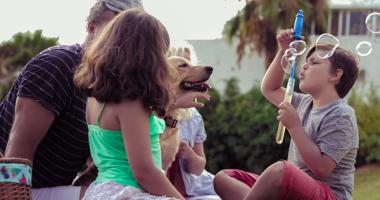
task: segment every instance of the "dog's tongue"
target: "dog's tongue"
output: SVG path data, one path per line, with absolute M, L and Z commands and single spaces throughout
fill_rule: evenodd
M 190 90 L 202 92 L 208 91 L 207 90 L 212 88 L 208 83 L 204 82 L 197 83 L 183 82 L 182 84 L 181 82 L 181 87 L 185 90 Z

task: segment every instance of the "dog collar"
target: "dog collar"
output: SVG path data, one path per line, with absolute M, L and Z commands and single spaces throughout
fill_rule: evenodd
M 178 120 L 174 118 L 169 116 L 165 116 L 164 119 L 166 126 L 172 128 L 176 128 L 177 126 Z

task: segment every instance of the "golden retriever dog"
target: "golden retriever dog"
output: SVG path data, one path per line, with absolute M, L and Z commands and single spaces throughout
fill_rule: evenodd
M 172 56 L 168 58 L 170 64 L 174 69 L 177 73 L 176 88 L 176 94 L 179 95 L 187 91 L 192 91 L 205 92 L 211 87 L 205 82 L 208 81 L 212 73 L 213 68 L 209 66 L 200 65 L 194 66 L 186 59 L 181 57 L 176 56 Z M 160 140 L 162 156 L 162 165 L 164 170 L 166 171 L 174 160 L 179 148 L 180 141 L 179 136 L 179 129 L 178 124 L 176 128 L 166 128 L 165 132 L 160 135 Z M 190 116 L 188 109 L 176 109 L 173 113 L 169 113 L 169 115 L 175 118 L 179 121 L 188 119 Z
M 210 77 L 214 68 L 207 66 L 199 65 L 195 66 L 191 65 L 189 61 L 181 57 L 173 56 L 168 58 L 170 65 L 177 73 L 177 77 L 175 85 L 177 95 L 187 91 L 193 91 L 206 92 L 210 87 L 206 82 Z M 160 140 L 162 159 L 162 165 L 164 170 L 166 171 L 174 160 L 179 148 L 180 141 L 179 136 L 179 129 L 177 124 L 177 128 L 166 128 L 164 133 L 160 135 Z M 80 186 L 88 186 L 91 182 L 95 180 L 98 172 L 92 160 L 88 160 L 86 170 L 85 170 L 77 176 L 73 182 L 73 185 Z M 190 114 L 187 109 L 177 109 L 172 113 L 168 113 L 173 117 L 175 117 L 178 121 L 190 118 Z

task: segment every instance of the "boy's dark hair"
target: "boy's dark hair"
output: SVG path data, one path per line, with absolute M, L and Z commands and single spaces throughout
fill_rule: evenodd
M 169 36 L 164 26 L 154 17 L 141 10 L 135 9 L 130 9 L 127 11 L 122 12 L 109 22 L 97 38 L 86 50 L 81 63 L 74 76 L 74 83 L 83 91 L 90 96 L 95 98 L 100 102 L 118 103 L 125 98 L 131 100 L 140 100 L 145 108 L 155 112 L 160 115 L 164 115 L 167 108 L 173 100 L 174 94 L 173 84 L 174 80 L 173 73 L 170 69 L 166 56 L 169 46 Z
M 340 47 L 337 47 L 334 52 L 333 55 L 327 58 L 331 64 L 331 72 L 335 72 L 338 68 L 343 70 L 343 74 L 339 82 L 335 87 L 338 94 L 340 98 L 344 98 L 346 96 L 353 86 L 358 77 L 359 71 L 357 60 L 351 52 Z M 330 51 L 334 49 L 334 45 L 328 44 L 318 44 L 318 51 L 322 50 L 323 51 Z M 317 46 L 313 46 L 307 54 L 306 59 L 310 57 L 311 54 L 317 51 Z

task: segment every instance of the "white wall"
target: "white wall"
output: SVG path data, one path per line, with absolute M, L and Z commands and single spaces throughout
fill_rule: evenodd
M 241 64 L 240 69 L 237 69 L 236 59 L 237 61 L 236 48 L 236 44 L 230 46 L 220 39 L 221 40 L 190 40 L 189 43 L 193 45 L 198 57 L 200 63 L 210 65 L 214 67 L 214 72 L 211 81 L 215 88 L 222 92 L 225 85 L 225 80 L 231 77 L 237 77 L 239 80 L 239 86 L 242 92 L 246 92 L 248 90 L 255 84 L 259 84 L 265 72 L 263 56 L 258 56 L 256 52 L 251 56 L 245 56 Z M 356 45 L 363 40 L 372 43 L 373 52 L 369 56 L 363 57 L 359 57 L 359 66 L 366 70 L 366 80 L 370 82 L 374 82 L 380 90 L 380 40 L 373 37 L 365 36 L 343 36 L 339 38 L 340 42 L 340 46 L 351 50 L 352 52 L 356 52 Z M 312 42 L 306 46 L 310 47 L 315 44 L 315 38 L 311 38 Z
M 193 45 L 197 55 L 200 64 L 210 65 L 215 69 L 211 78 L 211 82 L 218 91 L 223 92 L 225 84 L 225 80 L 234 77 L 238 78 L 239 82 L 239 86 L 242 92 L 245 92 L 251 88 L 255 84 L 259 83 L 265 71 L 264 64 L 264 59 L 256 54 L 249 56 L 248 55 L 243 58 L 239 69 L 237 65 L 236 44 L 229 45 L 223 40 L 220 39 L 216 40 L 193 40 L 187 41 Z

